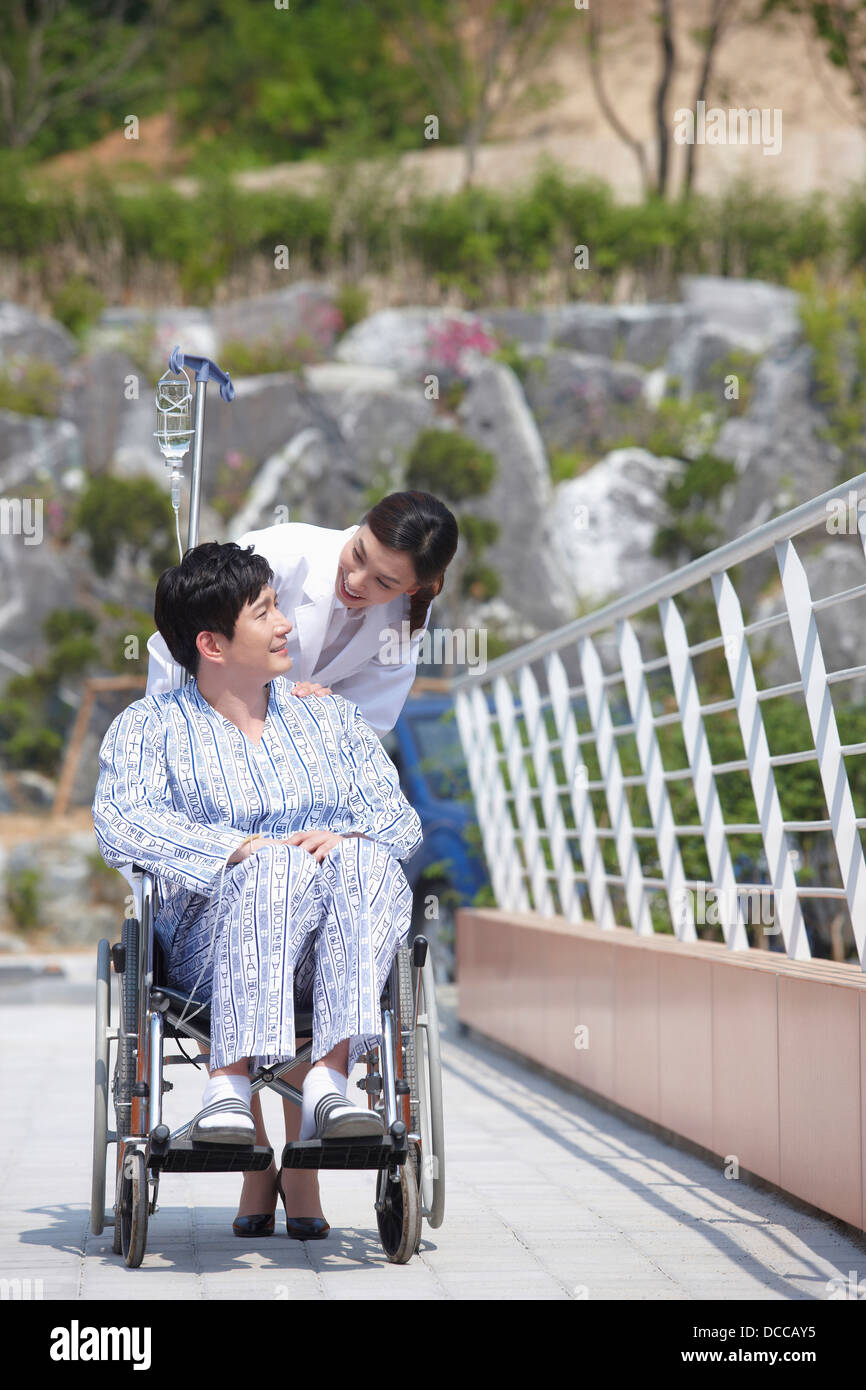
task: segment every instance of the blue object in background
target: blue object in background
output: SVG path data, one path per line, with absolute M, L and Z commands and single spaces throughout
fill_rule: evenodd
M 399 771 L 402 791 L 421 819 L 424 840 L 422 845 L 403 867 L 415 899 L 411 935 L 424 934 L 430 942 L 436 976 L 441 980 L 454 979 L 455 958 L 455 913 L 457 906 L 471 904 L 479 890 L 489 882 L 481 851 L 466 839 L 467 828 L 478 825 L 465 760 L 450 696 L 444 695 L 410 696 L 394 729 L 382 736 L 383 746 Z M 431 915 L 438 907 L 438 917 Z M 429 868 L 434 871 L 422 877 Z

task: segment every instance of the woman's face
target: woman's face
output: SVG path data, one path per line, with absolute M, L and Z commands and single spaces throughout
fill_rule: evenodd
M 348 539 L 339 556 L 335 592 L 340 601 L 350 610 L 385 604 L 403 593 L 413 594 L 418 586 L 410 556 L 405 552 L 393 550 L 381 544 L 365 523 Z

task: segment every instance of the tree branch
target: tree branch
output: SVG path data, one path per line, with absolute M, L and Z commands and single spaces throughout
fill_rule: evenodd
M 597 7 L 591 7 L 588 12 L 589 19 L 587 43 L 591 81 L 600 110 L 619 139 L 632 150 L 638 163 L 644 197 L 649 192 L 649 174 L 646 155 L 641 142 L 633 137 L 621 121 L 610 103 L 604 86 L 601 69 L 600 28 Z

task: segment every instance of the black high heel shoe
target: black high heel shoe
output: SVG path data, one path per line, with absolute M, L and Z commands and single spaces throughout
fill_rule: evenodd
M 286 1213 L 286 1221 L 287 1233 L 290 1238 L 298 1240 L 314 1240 L 326 1238 L 330 1230 L 329 1224 L 324 1217 L 305 1218 L 288 1217 L 286 1210 L 286 1202 L 282 1187 L 282 1179 L 283 1167 L 278 1171 L 277 1191 L 282 1202 Z
M 268 1214 L 241 1216 L 236 1217 L 232 1225 L 234 1235 L 242 1237 L 269 1236 L 274 1234 L 275 1226 L 275 1217 L 273 1213 Z
M 269 1214 L 257 1214 L 241 1216 L 237 1216 L 233 1222 L 232 1227 L 233 1233 L 239 1237 L 246 1237 L 269 1236 L 274 1234 L 275 1226 L 275 1217 L 273 1212 Z

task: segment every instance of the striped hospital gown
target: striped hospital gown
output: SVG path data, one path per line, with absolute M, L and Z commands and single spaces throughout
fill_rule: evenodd
M 106 863 L 119 867 L 132 861 L 156 874 L 162 900 L 153 925 L 168 962 L 168 984 L 211 1000 L 211 1068 L 248 1057 L 267 1065 L 295 1056 L 294 1006 L 313 1010 L 313 1061 L 349 1037 L 350 1066 L 379 1040 L 379 998 L 396 952 L 409 931 L 412 896 L 400 865 L 421 843 L 420 819 L 400 792 L 397 771 L 355 705 L 338 695 L 302 699 L 290 694 L 291 682 L 281 676 L 272 680 L 264 732 L 257 745 L 205 701 L 195 680 L 180 689 L 135 701 L 113 722 L 102 743 L 93 813 L 97 840 Z M 316 828 L 369 837 L 342 840 L 319 865 L 307 850 L 297 846 L 264 847 L 236 866 L 225 862 L 250 832 L 278 839 Z

